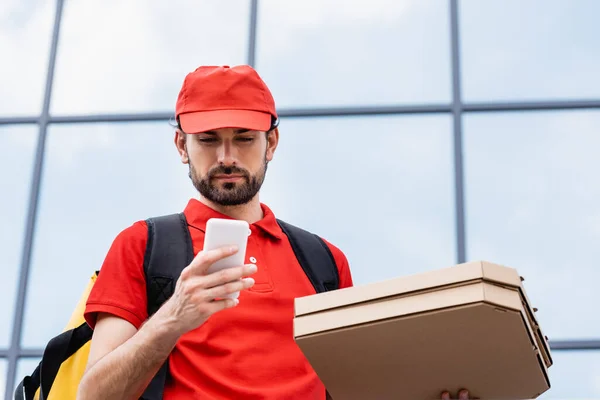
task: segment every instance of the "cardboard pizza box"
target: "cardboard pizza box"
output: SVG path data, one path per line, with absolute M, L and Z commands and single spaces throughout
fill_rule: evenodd
M 469 389 L 472 396 L 482 399 L 523 399 L 536 398 L 550 388 L 548 373 L 552 360 L 547 340 L 542 332 L 519 275 L 514 269 L 481 260 L 438 270 L 295 299 L 294 338 L 334 400 L 349 399 L 439 399 L 442 390 L 456 392 L 463 387 Z

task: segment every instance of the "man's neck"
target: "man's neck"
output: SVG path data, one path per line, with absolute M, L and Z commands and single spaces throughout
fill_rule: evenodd
M 212 209 L 220 213 L 228 216 L 234 219 L 247 221 L 250 225 L 262 219 L 264 216 L 260 203 L 258 193 L 251 201 L 245 204 L 236 206 L 224 206 L 213 202 L 200 195 L 198 199 L 199 201 Z

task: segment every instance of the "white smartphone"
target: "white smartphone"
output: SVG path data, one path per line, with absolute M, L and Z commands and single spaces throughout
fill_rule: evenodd
M 233 245 L 237 246 L 238 251 L 234 254 L 216 262 L 208 269 L 208 273 L 212 273 L 227 268 L 242 266 L 245 262 L 246 250 L 248 238 L 251 233 L 249 225 L 246 221 L 229 219 L 212 218 L 207 221 L 204 242 L 203 250 L 212 250 L 220 247 Z M 226 297 L 236 298 L 240 295 L 238 291 Z

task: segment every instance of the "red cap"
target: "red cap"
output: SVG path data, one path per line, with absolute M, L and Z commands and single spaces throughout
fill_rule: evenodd
M 202 66 L 187 75 L 180 90 L 176 105 L 176 116 L 179 120 L 181 128 L 185 133 L 197 133 L 222 128 L 242 128 L 261 131 L 268 131 L 271 127 L 273 118 L 277 118 L 274 100 L 270 91 L 265 83 L 253 68 L 246 65 L 232 67 L 226 66 Z

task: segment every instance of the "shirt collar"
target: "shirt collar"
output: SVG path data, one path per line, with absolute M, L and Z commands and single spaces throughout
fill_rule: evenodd
M 232 218 L 213 209 L 198 200 L 192 197 L 183 211 L 189 225 L 199 229 L 204 232 L 206 228 L 207 221 L 211 218 L 217 218 L 232 219 Z M 261 203 L 261 208 L 263 212 L 263 218 L 255 223 L 251 224 L 252 227 L 256 227 L 275 239 L 281 239 L 283 235 L 283 232 L 278 224 L 274 214 L 270 208 L 264 204 Z

